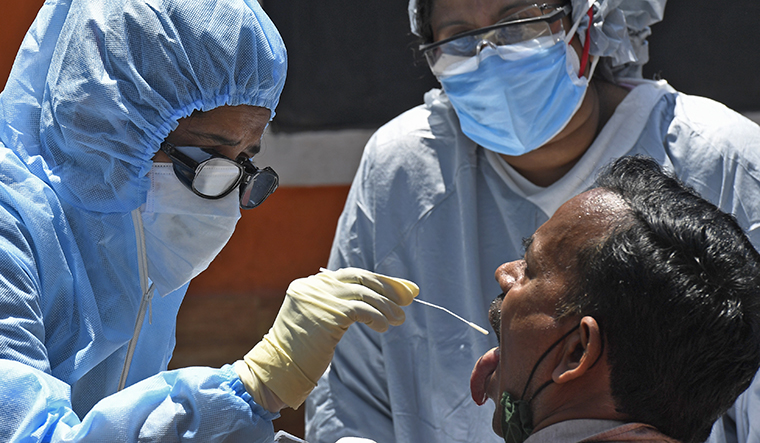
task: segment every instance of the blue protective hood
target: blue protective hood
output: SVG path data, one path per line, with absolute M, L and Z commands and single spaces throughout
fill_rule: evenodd
M 185 1 L 181 0 L 104 0 L 97 3 L 78 0 L 45 2 L 23 42 L 5 89 L 0 95 L 0 140 L 26 163 L 32 173 L 50 185 L 62 201 L 84 210 L 105 213 L 127 213 L 144 202 L 149 182 L 145 176 L 161 141 L 176 127 L 178 119 L 188 116 L 195 110 L 209 110 L 219 106 L 245 104 L 264 107 L 274 111 L 284 84 L 287 64 L 285 47 L 279 34 L 256 0 Z
M 96 402 L 117 391 L 121 373 L 128 374 L 126 386 L 165 369 L 173 348 L 175 316 L 187 286 L 153 303 L 148 310 L 129 373 L 123 370 L 127 346 L 136 329 L 145 289 L 141 285 L 140 258 L 146 256 L 131 212 L 145 202 L 150 180 L 146 175 L 161 141 L 177 126 L 178 120 L 197 110 L 209 110 L 222 105 L 254 104 L 274 111 L 286 78 L 286 51 L 278 31 L 255 0 L 47 0 L 24 39 L 5 89 L 0 94 L 0 276 L 6 276 L 0 295 L 0 311 L 8 314 L 0 319 L 0 360 L 9 359 L 48 373 L 70 386 L 72 409 L 82 417 Z

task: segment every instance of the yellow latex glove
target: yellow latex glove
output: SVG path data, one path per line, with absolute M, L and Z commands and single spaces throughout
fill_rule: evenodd
M 385 332 L 390 325 L 401 325 L 406 317 L 400 306 L 409 305 L 419 292 L 417 285 L 410 281 L 386 276 L 357 268 L 345 268 L 335 271 L 324 271 L 312 276 L 293 281 L 287 290 L 285 299 L 271 329 L 257 345 L 240 361 L 235 364 L 235 369 L 249 392 L 260 405 L 272 411 L 279 410 L 284 404 L 294 409 L 301 405 L 331 362 L 336 345 L 351 324 L 358 321 L 379 332 Z

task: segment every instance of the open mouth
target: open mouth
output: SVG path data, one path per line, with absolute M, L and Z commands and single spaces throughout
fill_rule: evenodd
M 499 364 L 500 352 L 498 347 L 490 350 L 477 361 L 471 375 L 470 385 L 472 398 L 479 405 L 486 403 L 491 386 L 492 376 L 496 371 Z

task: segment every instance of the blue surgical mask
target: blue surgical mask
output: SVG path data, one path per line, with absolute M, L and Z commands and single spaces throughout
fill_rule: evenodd
M 461 67 L 438 77 L 458 116 L 462 130 L 471 139 L 480 145 L 495 152 L 512 156 L 518 156 L 541 147 L 562 131 L 580 107 L 586 92 L 589 79 L 579 76 L 580 63 L 574 49 L 567 44 L 569 38 L 562 35 L 554 45 L 547 41 L 532 41 L 524 44 L 501 47 L 486 46 L 470 62 L 479 64 L 477 69 L 459 73 Z

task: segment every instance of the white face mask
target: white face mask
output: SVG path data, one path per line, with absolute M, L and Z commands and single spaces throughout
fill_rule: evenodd
M 208 266 L 229 240 L 240 217 L 239 198 L 238 192 L 232 192 L 223 198 L 215 200 L 199 197 L 181 183 L 176 176 L 171 163 L 154 163 L 148 175 L 151 181 L 146 203 L 140 207 L 148 262 L 148 275 L 162 297 L 181 287 L 208 267 Z

